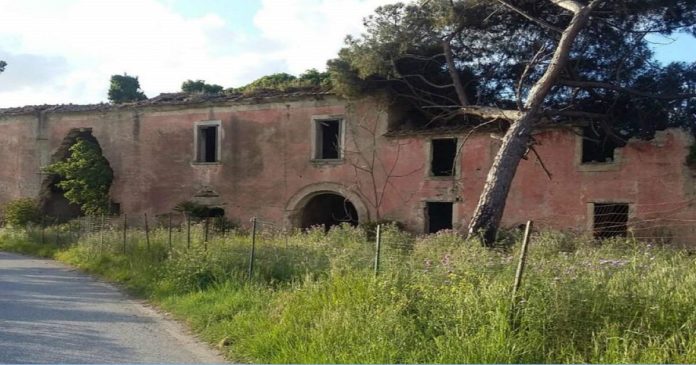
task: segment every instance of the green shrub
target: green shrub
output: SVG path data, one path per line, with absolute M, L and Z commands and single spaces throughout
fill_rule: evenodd
M 110 207 L 109 192 L 113 179 L 113 172 L 108 161 L 103 155 L 98 142 L 78 137 L 75 143 L 69 148 L 70 154 L 68 158 L 54 163 L 45 167 L 46 172 L 60 176 L 60 181 L 55 185 L 65 191 L 64 195 L 71 203 L 79 205 L 82 212 L 89 215 L 105 214 L 109 212 Z
M 3 215 L 5 223 L 14 227 L 24 227 L 31 223 L 39 223 L 41 219 L 41 214 L 35 200 L 30 198 L 21 198 L 16 200 L 8 202 L 3 209 Z

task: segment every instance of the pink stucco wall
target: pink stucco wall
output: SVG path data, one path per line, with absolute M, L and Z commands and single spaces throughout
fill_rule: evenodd
M 400 220 L 413 231 L 421 232 L 424 228 L 424 210 L 426 201 L 453 201 L 455 229 L 464 229 L 474 209 L 498 144 L 488 133 L 472 135 L 461 150 L 456 177 L 429 177 L 430 139 L 434 137 L 463 137 L 457 135 L 384 137 L 389 119 L 388 110 L 377 98 L 349 102 L 330 96 L 287 99 L 281 98 L 200 106 L 193 105 L 153 106 L 102 111 L 0 116 L 0 204 L 20 196 L 38 196 L 42 177 L 40 171 L 72 128 L 90 128 L 100 144 L 114 171 L 115 177 L 111 192 L 113 200 L 128 214 L 160 214 L 168 212 L 179 202 L 193 199 L 200 190 L 213 190 L 219 197 L 205 198 L 208 203 L 224 207 L 227 217 L 243 222 L 254 216 L 289 225 L 307 195 L 322 190 L 336 191 L 354 200 L 362 220 L 381 218 Z M 693 172 L 683 162 L 693 139 L 685 132 L 674 129 L 661 132 L 651 141 L 631 141 L 618 152 L 617 162 L 607 165 L 583 165 L 579 163 L 580 145 L 577 135 L 567 129 L 551 129 L 538 132 L 536 148 L 552 175 L 549 180 L 533 154 L 519 166 L 503 217 L 504 225 L 517 225 L 531 218 L 540 226 L 583 231 L 592 225 L 592 202 L 629 202 L 631 226 L 647 237 L 662 222 L 683 238 L 695 233 L 688 222 L 695 220 Z M 321 115 L 341 116 L 345 122 L 344 160 L 340 163 L 319 163 L 311 160 L 312 117 Z M 217 120 L 221 123 L 221 160 L 219 164 L 194 164 L 194 122 Z

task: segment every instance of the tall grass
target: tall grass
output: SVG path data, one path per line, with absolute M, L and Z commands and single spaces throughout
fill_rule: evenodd
M 232 232 L 225 237 L 214 236 L 204 249 L 200 226 L 195 229 L 191 248 L 187 248 L 183 233 L 175 232 L 171 251 L 164 228 L 150 232 L 150 250 L 146 247 L 143 231 L 131 230 L 124 255 L 121 235 L 117 230 L 81 236 L 73 245 L 56 251 L 56 258 L 122 283 L 135 292 L 148 297 L 187 322 L 209 342 L 221 345 L 231 360 L 276 363 L 399 363 L 608 362 L 633 363 L 696 362 L 696 261 L 690 252 L 619 239 L 597 245 L 584 238 L 553 232 L 543 232 L 533 235 L 521 291 L 522 302 L 515 309 L 516 326 L 510 326 L 510 294 L 519 244 L 494 250 L 486 249 L 449 231 L 417 238 L 390 227 L 385 230 L 380 274 L 373 274 L 374 244 L 361 229 L 344 226 L 329 231 L 313 230 L 286 235 L 262 231 L 257 240 L 255 271 L 251 280 L 247 276 L 251 241 L 245 232 Z M 39 251 L 36 233 L 1 231 L 0 249 Z M 513 243 L 520 238 L 513 233 L 508 240 Z

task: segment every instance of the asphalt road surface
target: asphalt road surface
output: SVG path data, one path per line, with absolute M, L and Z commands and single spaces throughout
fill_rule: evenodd
M 180 325 L 137 301 L 128 298 L 111 285 L 101 282 L 54 261 L 40 259 L 0 252 L 0 363 L 221 363 L 226 362 L 219 355 L 195 339 Z

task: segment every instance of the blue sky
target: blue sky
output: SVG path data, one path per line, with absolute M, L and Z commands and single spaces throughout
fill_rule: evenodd
M 106 101 L 109 76 L 116 74 L 137 75 L 146 94 L 152 98 L 160 93 L 178 91 L 183 80 L 201 79 L 227 87 L 240 86 L 266 74 L 281 72 L 298 74 L 309 68 L 323 69 L 327 59 L 334 57 L 342 45 L 345 34 L 360 34 L 363 17 L 371 13 L 374 8 L 394 0 L 44 0 L 0 0 L 0 59 L 9 62 L 6 71 L 0 75 L 0 107 L 49 103 L 93 103 Z M 689 36 L 680 36 L 675 40 L 658 37 L 653 39 L 659 58 L 665 62 L 674 61 L 696 60 L 696 40 Z

